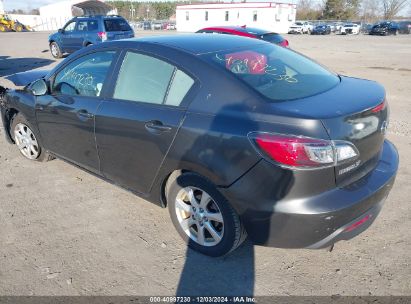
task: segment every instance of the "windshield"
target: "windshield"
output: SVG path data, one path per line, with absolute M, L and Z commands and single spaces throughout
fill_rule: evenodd
M 295 25 L 301 26 L 304 25 L 300 22 L 296 22 Z
M 318 94 L 326 91 L 332 88 L 338 84 L 340 80 L 338 76 L 316 63 L 305 57 L 293 51 L 278 46 L 273 44 L 261 44 L 250 48 L 239 50 L 238 49 L 205 54 L 201 56 L 207 61 L 233 74 L 238 78 L 272 101 L 282 101 L 303 98 Z
M 124 31 L 131 31 L 131 29 L 129 25 L 126 20 L 122 19 L 123 18 L 116 19 L 112 18 L 114 19 L 105 19 L 104 22 L 105 28 L 107 32 Z

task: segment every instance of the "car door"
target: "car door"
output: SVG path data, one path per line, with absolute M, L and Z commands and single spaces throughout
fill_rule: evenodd
M 61 32 L 61 43 L 62 49 L 66 52 L 72 52 L 74 49 L 74 41 L 73 34 L 75 30 L 76 25 L 76 21 L 74 20 L 65 25 L 65 26 Z
M 104 100 L 98 110 L 96 117 L 96 140 L 101 163 L 101 170 L 105 177 L 127 188 L 140 193 L 149 193 L 152 183 L 185 116 L 185 106 L 191 99 L 197 85 L 193 77 L 170 63 L 146 53 L 140 53 L 133 51 L 127 51 L 124 55 L 122 63 L 118 68 L 118 76 L 112 90 L 112 98 Z
M 44 147 L 59 157 L 66 159 L 94 172 L 99 173 L 99 163 L 94 134 L 94 117 L 102 100 L 102 94 L 106 80 L 116 56 L 116 50 L 106 50 L 90 53 L 75 59 L 64 66 L 50 79 L 50 94 L 37 97 L 36 104 L 36 118 Z
M 77 50 L 83 47 L 84 45 L 84 41 L 88 34 L 89 28 L 88 30 L 88 25 L 90 21 L 91 20 L 82 19 L 77 22 L 74 32 L 72 34 L 72 40 L 74 49 Z

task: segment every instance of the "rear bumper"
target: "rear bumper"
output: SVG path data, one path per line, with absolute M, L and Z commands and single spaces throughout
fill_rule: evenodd
M 374 170 L 359 180 L 343 188 L 334 188 L 310 197 L 296 198 L 287 198 L 291 195 L 286 195 L 278 201 L 264 197 L 264 193 L 254 193 L 250 196 L 250 187 L 245 187 L 248 183 L 255 184 L 256 180 L 264 176 L 264 161 L 257 165 L 238 181 L 228 188 L 222 190 L 239 214 L 244 224 L 250 238 L 255 244 L 283 248 L 309 248 L 313 249 L 326 247 L 340 240 L 347 240 L 357 235 L 368 228 L 379 214 L 385 199 L 388 195 L 393 185 L 397 172 L 399 160 L 397 150 L 389 141 L 385 141 L 380 159 Z

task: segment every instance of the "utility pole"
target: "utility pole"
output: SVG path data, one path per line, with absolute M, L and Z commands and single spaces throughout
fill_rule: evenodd
M 135 9 L 133 5 L 133 1 L 131 0 L 130 1 L 130 12 L 131 20 L 134 21 Z

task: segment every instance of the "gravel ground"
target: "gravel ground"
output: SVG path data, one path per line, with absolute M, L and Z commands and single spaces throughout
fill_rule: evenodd
M 333 251 L 287 250 L 253 246 L 248 242 L 229 257 L 212 259 L 187 250 L 172 226 L 166 211 L 59 160 L 44 164 L 27 161 L 20 156 L 15 147 L 7 144 L 3 136 L 4 130 L 0 130 L 0 295 L 171 295 L 180 294 L 203 295 L 215 294 L 224 295 L 253 294 L 257 296 L 270 295 L 411 295 L 410 237 L 411 225 L 411 209 L 407 191 L 411 190 L 411 131 L 410 127 L 411 103 L 411 35 L 391 37 L 351 36 L 287 36 L 292 48 L 313 58 L 341 74 L 377 80 L 385 86 L 391 109 L 391 123 L 388 137 L 399 149 L 401 163 L 396 183 L 379 217 L 370 229 L 351 241 L 337 243 Z M 56 65 L 47 49 L 47 33 L 0 33 L 0 77 L 17 72 Z M 0 79 L 0 85 L 11 85 L 4 79 Z

